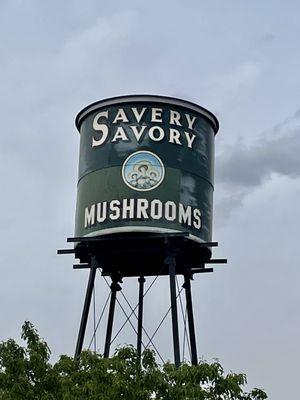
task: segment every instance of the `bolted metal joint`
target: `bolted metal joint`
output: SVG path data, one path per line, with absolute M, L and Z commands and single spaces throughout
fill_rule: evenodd
M 122 289 L 122 287 L 116 282 L 114 280 L 110 286 L 111 290 L 117 292 L 117 291 L 121 291 Z

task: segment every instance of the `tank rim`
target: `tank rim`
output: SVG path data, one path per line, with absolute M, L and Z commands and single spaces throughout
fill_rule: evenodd
M 214 131 L 215 136 L 219 129 L 219 124 L 218 120 L 214 114 L 205 108 L 197 104 L 190 101 L 179 98 L 161 95 L 141 94 L 134 94 L 132 95 L 124 95 L 107 98 L 94 102 L 83 108 L 77 115 L 75 119 L 75 125 L 79 132 L 81 124 L 84 118 L 94 111 L 100 108 L 113 105 L 120 104 L 124 104 L 134 102 L 148 102 L 166 104 L 184 107 L 188 108 L 200 114 L 208 120 Z

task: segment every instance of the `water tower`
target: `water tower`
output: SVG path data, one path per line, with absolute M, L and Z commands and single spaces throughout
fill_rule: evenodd
M 212 259 L 212 247 L 218 244 L 212 241 L 213 186 L 214 174 L 214 142 L 218 127 L 218 121 L 212 113 L 196 104 L 176 98 L 148 95 L 130 95 L 101 100 L 86 107 L 76 116 L 76 126 L 80 134 L 79 170 L 75 228 L 75 235 L 67 240 L 74 243 L 74 248 L 57 251 L 61 254 L 73 253 L 80 262 L 74 268 L 86 268 L 90 270 L 75 355 L 79 355 L 82 349 L 97 268 L 101 268 L 101 273 L 111 279 L 111 292 L 103 356 L 109 357 L 116 300 L 122 278 L 137 277 L 139 284 L 139 295 L 137 334 L 137 351 L 141 354 L 143 323 L 144 282 L 147 276 L 169 276 L 172 331 L 175 364 L 180 365 L 180 356 L 175 275 L 183 275 L 185 291 L 192 364 L 197 364 L 197 352 L 191 290 L 191 280 L 194 274 L 213 271 L 206 264 L 225 263 L 224 259 Z

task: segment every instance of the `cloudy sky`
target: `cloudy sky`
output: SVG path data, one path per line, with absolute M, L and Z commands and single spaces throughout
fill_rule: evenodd
M 214 256 L 228 258 L 228 265 L 215 268 L 214 274 L 198 275 L 193 284 L 199 355 L 209 360 L 217 356 L 227 370 L 242 371 L 247 374 L 250 386 L 264 387 L 272 399 L 294 398 L 298 390 L 298 360 L 300 356 L 299 226 L 300 166 L 300 58 L 299 53 L 300 3 L 292 0 L 238 1 L 159 1 L 76 1 L 0 0 L 1 70 L 0 79 L 1 147 L 1 273 L 0 298 L 2 309 L 0 316 L 1 338 L 19 337 L 21 324 L 26 318 L 32 321 L 53 350 L 53 360 L 61 353 L 73 354 L 79 323 L 88 271 L 72 271 L 72 256 L 56 256 L 56 249 L 67 247 L 65 239 L 73 235 L 79 137 L 74 126 L 74 117 L 79 110 L 91 102 L 116 95 L 140 93 L 162 94 L 191 100 L 213 111 L 221 122 L 216 140 L 216 171 L 214 237 L 220 244 Z M 162 280 L 149 296 L 148 313 L 166 310 L 168 301 Z M 172 359 L 172 348 L 168 347 L 171 330 L 168 321 L 155 342 L 164 348 L 164 357 Z M 98 315 L 107 295 L 106 286 L 99 274 L 96 291 Z M 124 288 L 134 300 L 136 285 L 125 283 Z M 100 331 L 97 344 L 102 352 L 103 335 Z M 131 340 L 126 335 L 117 339 L 116 344 Z

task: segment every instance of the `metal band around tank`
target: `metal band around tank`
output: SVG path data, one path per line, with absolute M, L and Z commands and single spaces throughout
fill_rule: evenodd
M 159 103 L 169 105 L 173 105 L 188 108 L 200 114 L 207 119 L 210 123 L 213 129 L 215 134 L 217 134 L 219 127 L 219 123 L 215 115 L 206 109 L 192 102 L 172 97 L 156 95 L 129 95 L 125 96 L 120 96 L 109 98 L 95 102 L 82 109 L 77 115 L 75 121 L 75 125 L 80 133 L 80 129 L 81 123 L 86 116 L 100 108 L 120 104 L 147 102 Z

